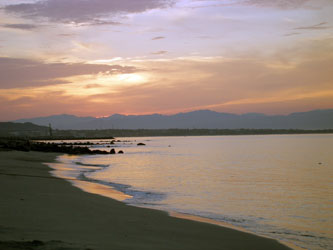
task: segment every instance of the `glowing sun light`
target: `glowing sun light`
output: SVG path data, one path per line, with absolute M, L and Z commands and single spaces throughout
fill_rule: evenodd
M 141 83 L 146 81 L 146 78 L 143 76 L 139 74 L 121 74 L 116 77 L 117 79 L 117 80 L 130 83 Z

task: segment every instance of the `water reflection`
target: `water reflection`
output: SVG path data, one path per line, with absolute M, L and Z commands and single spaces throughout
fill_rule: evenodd
M 133 198 L 125 200 L 131 204 L 152 206 L 162 209 L 196 215 L 242 227 L 253 232 L 288 241 L 312 249 L 333 249 L 333 181 L 333 156 L 331 152 L 333 145 L 333 135 L 270 135 L 266 136 L 175 137 L 131 138 L 131 140 L 146 141 L 146 147 L 137 147 L 136 143 L 116 146 L 125 151 L 124 155 L 89 156 L 85 157 L 62 159 L 66 165 L 76 163 L 79 172 L 84 172 L 86 177 L 106 183 L 117 183 L 122 185 L 117 190 L 125 190 Z M 78 177 L 78 172 L 62 169 L 63 176 Z

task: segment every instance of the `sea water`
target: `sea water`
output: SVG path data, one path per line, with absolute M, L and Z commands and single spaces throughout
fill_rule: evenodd
M 130 205 L 147 207 L 174 212 L 198 216 L 238 227 L 254 233 L 290 243 L 308 249 L 333 249 L 333 134 L 323 135 L 267 135 L 174 137 L 116 138 L 121 141 L 111 145 L 109 140 L 95 140 L 96 145 L 90 146 L 91 149 L 109 150 L 114 147 L 116 151 L 123 150 L 125 154 L 105 155 L 73 156 L 62 155 L 58 159 L 59 163 L 50 165 L 55 169 L 52 174 L 65 178 L 77 179 L 71 182 L 86 191 L 96 193 L 121 200 Z M 138 147 L 139 141 L 147 145 Z

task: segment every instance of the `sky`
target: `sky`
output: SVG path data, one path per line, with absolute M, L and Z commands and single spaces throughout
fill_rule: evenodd
M 115 113 L 134 115 L 158 113 L 169 114 L 204 109 L 239 114 L 251 112 L 270 114 L 286 114 L 317 109 L 333 109 L 333 0 L 0 0 L 0 121 L 60 114 L 71 114 L 82 116 L 104 117 Z

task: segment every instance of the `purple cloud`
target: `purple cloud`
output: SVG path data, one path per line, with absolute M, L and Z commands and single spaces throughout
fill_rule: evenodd
M 312 1 L 310 0 L 233 0 L 229 1 L 221 0 L 210 1 L 204 0 L 196 0 L 201 4 L 191 7 L 194 8 L 200 8 L 228 6 L 239 5 L 246 5 L 260 7 L 264 8 L 268 7 L 268 8 L 289 9 L 293 9 L 302 7 L 305 3 Z
M 152 40 L 158 40 L 165 39 L 165 37 L 163 36 L 156 36 L 158 37 L 153 37 Z
M 318 30 L 327 29 L 331 28 L 328 26 L 324 26 L 328 23 L 326 22 L 322 22 L 314 25 L 307 26 L 303 26 L 295 28 L 295 30 Z
M 260 7 L 273 7 L 283 9 L 291 9 L 298 8 L 305 4 L 306 3 L 310 1 L 308 0 L 241 0 L 240 3 L 249 4 L 247 5 L 252 5 Z
M 151 9 L 167 7 L 172 3 L 172 0 L 94 0 L 51 0 L 40 0 L 33 3 L 12 4 L 4 6 L 4 10 L 10 13 L 19 14 L 24 17 L 31 18 L 44 18 L 54 22 L 66 22 L 85 23 L 104 17 L 112 17 L 118 14 L 125 13 L 134 13 L 143 12 Z
M 2 27 L 14 29 L 28 30 L 32 30 L 38 28 L 38 26 L 37 25 L 29 24 L 23 24 L 20 23 L 16 24 L 5 24 L 1 25 Z
M 12 58 L 0 57 L 0 89 L 4 89 L 21 87 L 50 85 L 67 83 L 66 81 L 58 79 L 73 76 L 95 74 L 102 72 L 111 74 L 126 73 L 131 73 L 137 70 L 135 67 L 131 67 L 116 65 L 87 64 L 83 63 L 45 63 L 43 62 L 25 59 Z
M 152 52 L 151 54 L 156 55 L 162 55 L 167 53 L 169 52 L 163 50 L 161 51 Z
M 284 36 L 289 37 L 287 36 L 292 36 L 302 34 L 298 32 L 292 32 L 290 33 L 284 34 Z

